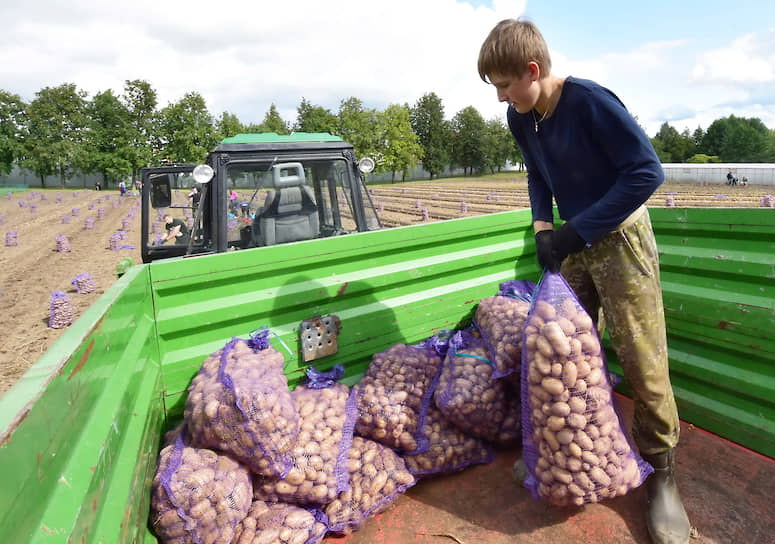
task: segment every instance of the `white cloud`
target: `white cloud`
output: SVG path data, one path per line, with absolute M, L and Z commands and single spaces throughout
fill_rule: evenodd
M 472 104 L 487 118 L 504 113 L 504 107 L 497 102 L 494 91 L 480 80 L 475 69 L 479 46 L 492 26 L 503 18 L 519 16 L 524 10 L 525 0 L 495 0 L 492 8 L 446 0 L 400 1 L 375 3 L 345 0 L 335 3 L 296 0 L 276 3 L 232 2 L 224 5 L 178 0 L 159 2 L 142 1 L 123 4 L 93 3 L 84 0 L 65 7 L 56 2 L 30 1 L 0 7 L 0 19 L 9 22 L 0 43 L 0 65 L 4 66 L 3 88 L 31 100 L 39 89 L 70 81 L 91 95 L 109 88 L 120 94 L 125 79 L 145 79 L 157 90 L 160 107 L 180 99 L 185 92 L 197 91 L 204 96 L 213 115 L 228 110 L 245 122 L 260 122 L 272 102 L 286 120 L 293 121 L 301 97 L 336 111 L 340 101 L 353 95 L 370 107 L 383 108 L 390 103 L 413 103 L 425 93 L 434 92 L 441 97 L 448 117 Z
M 749 34 L 738 37 L 727 46 L 709 51 L 702 54 L 692 69 L 691 74 L 691 81 L 698 84 L 709 83 L 730 86 L 771 82 L 775 79 L 775 28 L 765 35 Z

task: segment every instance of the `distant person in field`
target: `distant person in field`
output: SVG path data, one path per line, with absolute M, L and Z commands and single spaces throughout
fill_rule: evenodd
M 160 236 L 163 243 L 171 239 L 176 245 L 188 245 L 190 234 L 187 226 L 181 219 L 174 218 L 169 214 L 165 214 L 163 218 L 165 225 L 166 232 Z
M 733 185 L 735 180 L 734 176 L 731 170 L 729 170 L 727 176 L 727 184 L 729 185 Z
M 688 543 L 691 528 L 675 480 L 675 449 L 679 439 L 679 418 L 669 374 L 665 322 L 660 281 L 659 256 L 646 202 L 664 181 L 663 169 L 647 135 L 613 92 L 592 81 L 571 76 L 561 77 L 552 74 L 549 48 L 537 27 L 530 21 L 507 19 L 497 24 L 484 41 L 479 52 L 478 71 L 482 80 L 495 86 L 498 100 L 508 104 L 506 111 L 509 128 L 525 159 L 537 257 L 540 268 L 561 273 L 594 321 L 602 307 L 609 334 L 634 400 L 633 437 L 642 457 L 655 468 L 646 481 L 646 522 L 651 539 L 658 544 Z M 553 199 L 564 224 L 554 229 Z
M 127 186 L 124 180 L 121 180 L 119 184 L 120 196 L 125 196 L 125 195 L 127 192 Z
M 95 186 L 95 190 L 97 191 L 101 191 L 102 187 L 102 185 L 100 181 L 96 181 Z

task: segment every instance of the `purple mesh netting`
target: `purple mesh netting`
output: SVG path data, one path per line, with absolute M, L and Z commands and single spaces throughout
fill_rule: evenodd
M 68 296 L 63 291 L 54 291 L 51 296 L 50 307 L 50 311 L 49 328 L 63 328 L 71 325 L 74 319 L 71 302 Z
M 310 505 L 324 505 L 335 499 L 338 493 L 349 489 L 349 474 L 347 464 L 348 453 L 352 442 L 356 412 L 356 395 L 346 385 L 332 382 L 329 386 L 312 388 L 307 385 L 299 385 L 291 394 L 298 413 L 300 430 L 295 444 L 290 453 L 291 467 L 287 474 L 279 480 L 275 478 L 257 477 L 254 481 L 254 498 L 258 499 Z
M 206 359 L 188 390 L 184 416 L 192 437 L 192 444 L 201 447 L 209 447 L 230 453 L 238 460 L 246 464 L 254 473 L 269 477 L 285 477 L 291 465 L 290 453 L 299 432 L 299 419 L 283 369 L 284 357 L 272 347 L 256 352 L 243 340 L 234 337 L 226 346 Z
M 161 452 L 151 488 L 150 526 L 164 544 L 173 544 L 216 542 L 232 542 L 236 527 L 246 516 L 251 505 L 252 488 L 248 471 L 232 459 L 207 449 L 186 447 L 186 429 L 184 425 L 175 438 L 174 445 L 165 446 Z
M 79 208 L 72 208 L 71 213 L 72 216 L 77 216 L 81 213 L 80 212 Z
M 521 349 L 522 333 L 529 308 L 529 303 L 521 299 L 501 295 L 482 299 L 477 306 L 474 318 L 474 325 L 480 332 L 488 349 L 489 357 L 495 368 L 492 378 L 500 378 L 519 371 L 521 366 Z
M 66 215 L 61 218 L 61 222 L 64 224 L 69 224 L 70 222 L 70 216 L 68 215 Z
M 5 233 L 5 247 L 11 247 L 18 246 L 18 231 L 10 231 Z
M 429 441 L 429 449 L 425 452 L 417 454 L 401 454 L 408 471 L 418 478 L 455 472 L 476 464 L 484 464 L 492 462 L 495 457 L 495 453 L 491 445 L 479 438 L 469 435 L 447 420 L 438 408 L 431 406 L 428 412 L 428 422 L 424 430 Z
M 529 303 L 532 299 L 533 294 L 536 288 L 536 284 L 528 280 L 508 280 L 500 283 L 498 295 L 511 297 L 519 299 Z
M 268 339 L 269 331 L 267 328 L 261 328 L 252 333 L 247 341 L 248 345 L 255 351 L 266 349 L 271 346 Z
M 436 406 L 442 413 L 446 419 L 468 434 L 493 442 L 500 440 L 500 431 L 510 409 L 509 401 L 503 381 L 493 379 L 493 364 L 487 359 L 488 351 L 483 339 L 471 334 L 476 330 L 471 329 L 456 332 L 449 342 L 449 350 L 443 364 L 434 398 Z
M 325 515 L 317 508 L 308 508 L 291 504 L 267 502 L 255 499 L 245 519 L 236 528 L 233 544 L 248 544 L 271 543 L 288 544 L 292 543 L 307 544 L 316 544 L 322 541 L 328 529 L 328 521 Z
M 356 424 L 356 433 L 395 449 L 407 452 L 423 452 L 429 447 L 423 429 L 426 414 L 437 383 L 442 360 L 436 347 L 430 347 L 439 340 L 427 340 L 415 346 L 398 344 L 382 352 L 375 354 L 364 376 L 355 387 L 358 391 L 358 420 Z
M 308 367 L 305 372 L 308 379 L 306 387 L 313 389 L 321 389 L 331 387 L 343 377 L 345 373 L 345 369 L 343 365 L 337 363 L 330 371 L 326 372 L 321 371 L 312 366 Z
M 114 233 L 110 235 L 109 242 L 109 248 L 114 251 L 118 251 L 120 248 L 121 234 L 117 233 Z
M 86 294 L 92 292 L 96 290 L 96 286 L 94 278 L 87 272 L 84 272 L 79 274 L 72 280 L 71 284 L 75 286 L 78 294 Z
M 348 454 L 348 464 L 350 488 L 336 495 L 336 499 L 325 506 L 323 510 L 327 517 L 330 532 L 338 534 L 349 534 L 360 528 L 368 521 L 393 504 L 400 494 L 416 483 L 416 479 L 407 469 L 402 459 L 393 451 L 385 446 L 371 440 L 355 436 Z
M 653 469 L 639 456 L 625 430 L 619 409 L 612 394 L 609 372 L 596 327 L 561 274 L 546 273 L 537 289 L 525 327 L 522 373 L 523 456 L 528 472 L 525 484 L 535 498 L 542 498 L 555 505 L 580 505 L 626 494 L 629 490 L 639 486 Z

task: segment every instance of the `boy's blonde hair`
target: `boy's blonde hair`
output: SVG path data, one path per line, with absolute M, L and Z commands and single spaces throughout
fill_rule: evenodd
M 482 80 L 489 84 L 489 76 L 496 75 L 522 77 L 525 72 L 530 61 L 536 62 L 540 68 L 540 79 L 549 76 L 551 69 L 551 60 L 546 43 L 542 35 L 534 23 L 520 19 L 507 19 L 498 23 L 491 31 L 481 47 L 478 60 L 478 71 Z

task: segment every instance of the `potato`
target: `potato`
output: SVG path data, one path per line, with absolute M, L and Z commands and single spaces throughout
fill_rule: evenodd
M 351 442 L 357 409 L 356 393 L 343 384 L 336 383 L 329 387 L 318 389 L 300 385 L 290 394 L 300 416 L 299 425 L 301 429 L 297 438 L 296 446 L 290 452 L 291 468 L 285 476 L 278 479 L 256 474 L 254 482 L 254 498 L 262 501 L 291 503 L 301 505 L 320 505 L 332 501 L 340 490 L 338 482 L 345 474 L 346 467 L 338 464 L 339 456 L 344 454 L 346 446 Z
M 374 355 L 365 375 L 354 388 L 358 394 L 358 416 L 354 431 L 361 436 L 368 437 L 397 450 L 412 452 L 428 448 L 420 424 L 423 414 L 428 410 L 426 396 L 441 366 L 442 360 L 440 355 L 432 348 L 410 346 L 398 343 L 387 350 Z
M 237 525 L 247 514 L 251 502 L 252 488 L 248 469 L 226 456 L 205 449 L 186 447 L 181 441 L 163 448 L 159 456 L 158 464 L 151 488 L 150 525 L 156 535 L 164 542 L 188 542 L 197 541 L 227 544 L 231 542 Z
M 235 528 L 234 544 L 312 544 L 322 541 L 327 529 L 326 524 L 316 518 L 321 516 L 317 509 L 307 509 L 294 505 L 282 503 L 267 503 L 257 499 L 251 506 L 246 518 Z
M 211 448 L 231 454 L 254 472 L 267 476 L 276 477 L 290 468 L 289 454 L 298 434 L 298 414 L 294 406 L 283 369 L 284 357 L 271 347 L 255 352 L 246 341 L 235 338 L 223 348 L 206 359 L 189 387 L 184 414 L 184 420 L 190 433 L 192 445 L 201 448 Z M 240 407 L 250 407 L 245 411 Z
M 561 296 L 561 288 L 568 292 L 567 285 L 550 285 L 557 276 L 545 276 L 525 325 L 526 336 L 524 364 L 528 365 L 526 369 L 530 428 L 526 431 L 526 445 L 532 446 L 538 455 L 531 468 L 536 475 L 529 485 L 533 494 L 557 505 L 573 504 L 579 505 L 621 495 L 639 484 L 642 479 L 635 454 L 629 445 L 614 408 L 604 357 L 593 321 L 572 296 Z M 543 288 L 555 298 L 543 298 Z
M 328 518 L 330 531 L 337 534 L 348 534 L 356 530 L 395 501 L 398 496 L 415 483 L 415 478 L 409 471 L 403 460 L 393 451 L 378 443 L 371 440 L 355 436 L 348 454 L 351 459 L 359 459 L 360 468 L 349 473 L 350 489 L 339 493 L 336 498 L 324 506 L 324 512 Z
M 495 369 L 492 375 L 496 378 L 505 376 L 519 370 L 521 365 L 522 341 L 524 325 L 530 306 L 528 302 L 507 296 L 495 296 L 481 299 L 477 307 L 474 319 L 475 324 L 489 348 L 490 353 L 488 357 L 493 363 Z

